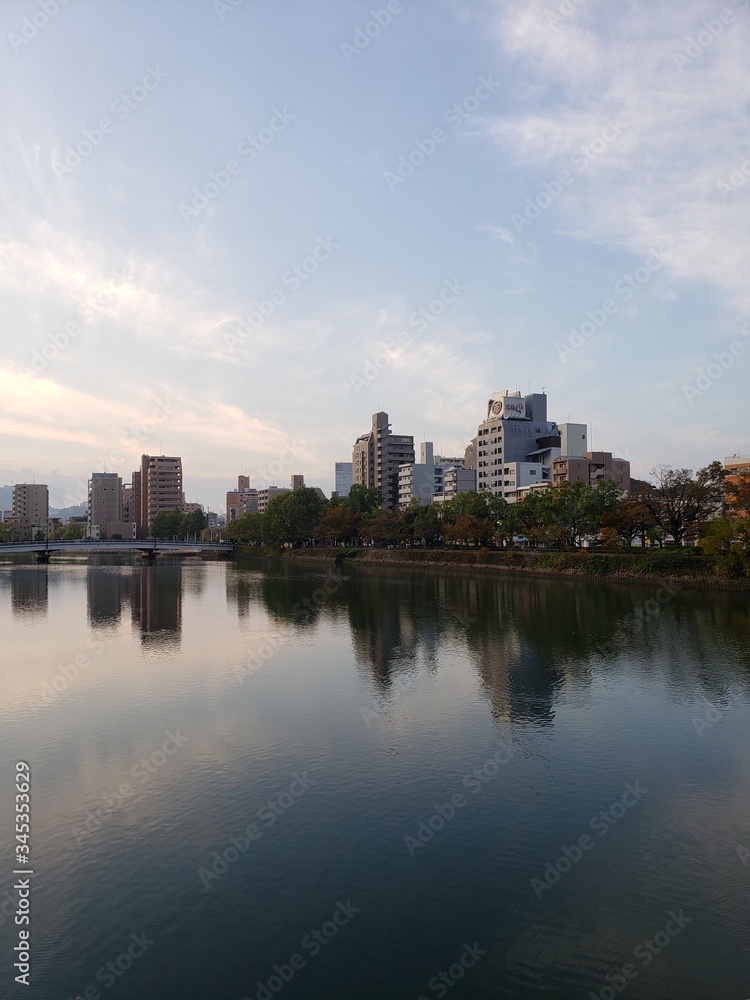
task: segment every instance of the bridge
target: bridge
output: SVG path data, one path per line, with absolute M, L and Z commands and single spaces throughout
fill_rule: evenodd
M 60 552 L 68 554 L 94 554 L 139 551 L 144 558 L 154 560 L 159 552 L 231 554 L 234 548 L 233 542 L 178 541 L 154 539 L 132 540 L 86 540 L 63 541 L 13 542 L 0 544 L 0 555 L 32 553 L 36 554 L 38 562 L 48 563 L 52 552 Z

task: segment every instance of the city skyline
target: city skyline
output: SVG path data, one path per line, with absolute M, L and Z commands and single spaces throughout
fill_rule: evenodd
M 348 461 L 352 440 L 376 410 L 388 411 L 396 427 L 450 455 L 463 452 L 487 397 L 496 390 L 546 391 L 556 419 L 588 424 L 591 444 L 626 458 L 639 479 L 660 462 L 697 469 L 715 458 L 749 451 L 745 426 L 750 300 L 745 281 L 750 255 L 750 169 L 740 96 L 750 82 L 748 0 L 715 9 L 700 1 L 660 10 L 637 1 L 612 9 L 601 3 L 458 4 L 326 2 L 296 9 L 293 21 L 271 2 L 137 5 L 39 5 L 13 0 L 0 10 L 5 154 L 0 161 L 0 299 L 4 317 L 0 370 L 3 405 L 1 482 L 49 482 L 54 506 L 66 506 L 94 470 L 129 475 L 143 453 L 183 456 L 186 496 L 215 510 L 239 471 L 258 482 L 278 456 L 293 454 L 276 483 L 297 472 L 330 493 L 335 462 Z

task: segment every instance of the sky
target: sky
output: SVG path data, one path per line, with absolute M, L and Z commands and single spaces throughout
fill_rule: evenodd
M 3 0 L 0 12 L 0 482 L 48 482 L 53 507 L 81 502 L 92 471 L 117 471 L 128 482 L 143 453 L 182 456 L 187 498 L 219 511 L 241 472 L 255 485 L 286 484 L 294 472 L 331 493 L 335 461 L 351 461 L 352 445 L 379 409 L 389 413 L 394 432 L 434 442 L 437 454 L 462 454 L 496 390 L 547 391 L 549 419 L 589 424 L 591 446 L 628 459 L 640 479 L 658 464 L 694 468 L 750 449 L 748 376 L 750 372 L 750 0 L 619 0 L 527 0 L 523 2 L 436 0 Z

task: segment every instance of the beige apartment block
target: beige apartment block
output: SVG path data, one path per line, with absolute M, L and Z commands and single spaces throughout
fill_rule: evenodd
M 565 481 L 575 482 L 581 481 L 593 486 L 601 479 L 613 481 L 624 491 L 630 491 L 630 462 L 613 456 L 611 452 L 586 452 L 580 456 L 561 456 L 553 461 L 552 472 L 552 485 L 558 486 Z
M 13 502 L 12 515 L 19 530 L 23 533 L 27 533 L 33 529 L 40 530 L 46 533 L 48 529 L 49 513 L 49 492 L 47 484 L 16 484 L 13 488 Z
M 183 510 L 184 502 L 182 463 L 180 456 L 156 456 L 142 455 L 139 480 L 140 504 L 139 532 L 142 537 L 149 537 L 154 518 L 160 514 Z M 134 472 L 133 491 L 135 501 L 136 481 Z
M 108 533 L 107 527 L 108 523 L 119 523 L 123 521 L 122 502 L 123 486 L 121 477 L 115 473 L 93 473 L 88 482 L 88 501 L 87 536 L 94 539 L 104 538 Z

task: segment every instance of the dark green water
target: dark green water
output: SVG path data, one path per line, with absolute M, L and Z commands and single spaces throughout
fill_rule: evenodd
M 747 594 L 675 592 L 571 583 L 358 568 L 336 575 L 324 567 L 185 562 L 149 566 L 82 563 L 0 567 L 1 688 L 0 997 L 201 1000 L 208 998 L 415 1000 L 420 997 L 669 1000 L 744 1000 L 750 993 L 750 600 Z M 28 761 L 32 772 L 31 986 L 13 983 L 14 836 L 12 813 L 16 760 Z

